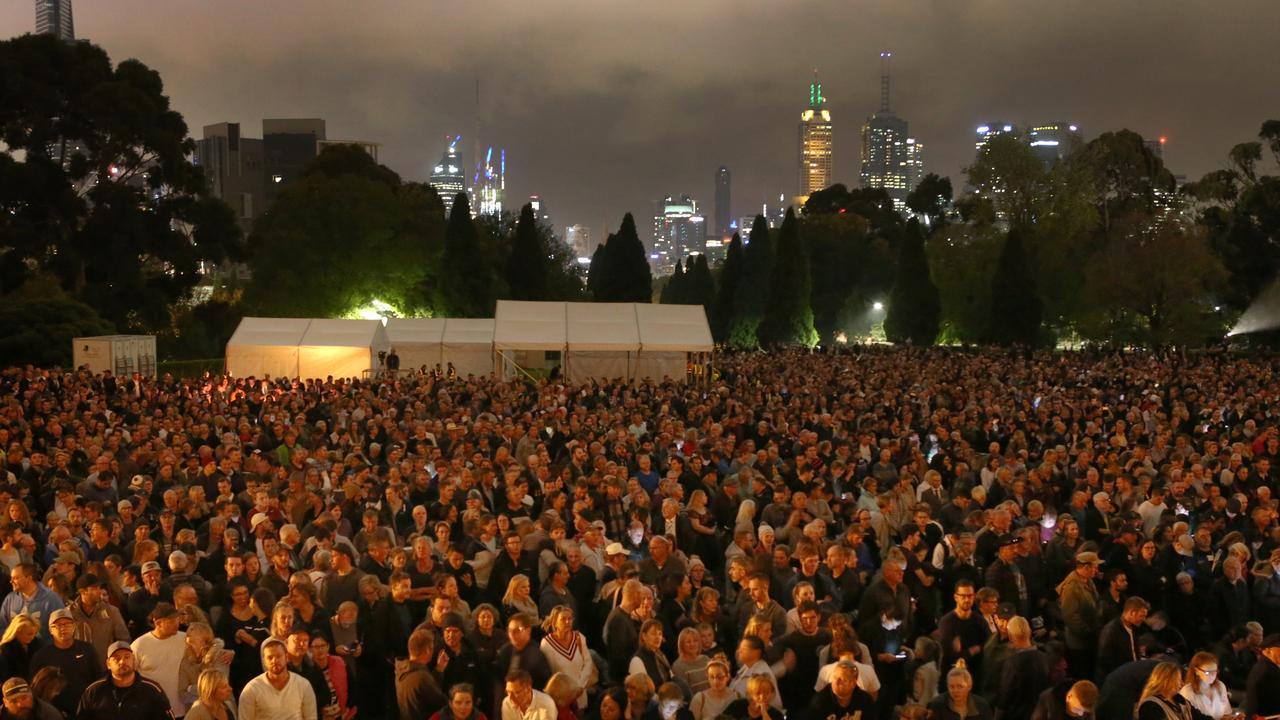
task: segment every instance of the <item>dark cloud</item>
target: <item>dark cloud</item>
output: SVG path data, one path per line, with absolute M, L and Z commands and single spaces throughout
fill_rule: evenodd
M 1275 116 L 1280 54 L 1274 39 L 1280 2 L 961 0 L 885 3 L 845 0 L 696 0 L 692 2 L 615 0 L 372 1 L 246 0 L 78 0 L 77 33 L 104 46 L 115 60 L 135 56 L 161 72 L 172 100 L 196 135 L 205 123 L 239 119 L 254 134 L 262 117 L 324 116 L 331 137 L 379 140 L 383 161 L 409 179 L 423 180 L 449 134 L 473 135 L 476 80 L 482 82 L 481 140 L 507 147 L 511 201 L 539 192 L 559 225 L 581 221 L 599 233 L 631 209 L 645 228 L 655 199 L 667 193 L 691 193 L 711 211 L 713 172 L 722 163 L 733 169 L 735 217 L 757 211 L 761 202 L 795 190 L 796 127 L 813 67 L 819 69 L 836 123 L 836 180 L 856 184 L 859 123 L 878 106 L 878 52 L 894 50 L 893 105 L 926 147 L 927 168 L 956 178 L 972 156 L 972 127 L 987 120 L 1076 122 L 1088 136 L 1120 127 L 1170 138 L 1166 160 L 1174 171 L 1193 177 L 1218 167 L 1231 144 L 1251 138 L 1264 118 Z M 29 1 L 0 4 L 0 33 L 29 31 L 34 21 Z

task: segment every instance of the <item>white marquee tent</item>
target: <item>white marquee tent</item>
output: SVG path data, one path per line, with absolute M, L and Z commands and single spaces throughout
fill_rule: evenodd
M 459 376 L 476 375 L 487 375 L 493 372 L 493 351 L 494 319 L 424 318 L 392 318 L 387 320 L 386 331 L 391 345 L 400 357 L 402 372 L 423 368 L 434 369 L 436 365 L 444 367 L 452 363 Z
M 380 320 L 348 320 L 245 317 L 228 343 L 226 354 L 227 372 L 233 376 L 321 378 L 331 376 L 338 378 L 359 378 L 377 365 L 378 353 L 389 349 L 389 341 Z
M 543 368 L 559 363 L 565 378 L 575 382 L 590 379 L 686 378 L 690 353 L 710 355 L 714 347 L 705 313 L 701 306 L 656 305 L 631 303 L 580 303 L 499 301 L 495 318 L 494 345 L 502 377 L 512 377 L 522 369 Z
M 442 318 L 389 318 L 385 328 L 390 345 L 395 349 L 400 359 L 400 366 L 402 370 L 416 369 L 425 366 L 432 368 L 438 364 L 442 364 L 442 348 L 446 319 Z

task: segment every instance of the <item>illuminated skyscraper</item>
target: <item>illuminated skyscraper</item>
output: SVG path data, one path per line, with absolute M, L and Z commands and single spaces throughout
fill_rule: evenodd
M 491 145 L 487 150 L 483 163 L 477 167 L 472 188 L 472 211 L 479 215 L 501 215 L 505 196 L 505 149 L 499 149 L 499 155 L 495 165 L 494 150 Z
M 1000 134 L 1016 133 L 1016 128 L 1012 123 L 1000 122 L 990 122 L 979 125 L 976 129 L 975 151 L 980 152 L 990 138 Z
M 832 120 L 830 111 L 824 107 L 825 100 L 816 70 L 809 91 L 809 107 L 802 112 L 799 127 L 799 140 L 798 161 L 799 165 L 797 203 L 802 204 L 812 193 L 829 187 L 832 183 L 832 157 L 833 141 Z
M 565 233 L 565 243 L 571 250 L 579 264 L 587 265 L 596 248 L 592 245 L 589 226 L 578 224 L 567 226 Z
M 49 34 L 69 42 L 75 40 L 72 6 L 72 0 L 35 0 L 36 28 L 36 34 Z
M 891 53 L 881 52 L 881 101 L 879 110 L 868 118 L 862 129 L 862 136 L 860 181 L 863 188 L 881 188 L 887 191 L 899 212 L 906 212 L 906 199 L 923 175 L 923 145 L 909 135 L 909 126 L 906 120 L 897 116 L 890 108 L 890 82 L 889 65 Z
M 730 223 L 731 213 L 731 178 L 729 169 L 721 165 L 716 172 L 715 181 L 715 226 L 714 231 L 715 235 L 722 238 L 727 235 L 731 235 Z
M 457 194 L 465 191 L 465 176 L 458 147 L 462 136 L 455 136 L 449 143 L 439 162 L 433 168 L 430 178 L 430 184 L 440 196 L 443 203 L 446 217 L 450 214 L 454 200 Z
M 1083 144 L 1082 137 L 1076 125 L 1058 122 L 1038 125 L 1031 127 L 1027 133 L 1027 140 L 1035 155 L 1043 161 L 1047 166 L 1064 159 Z
M 658 273 L 672 272 L 676 263 L 691 254 L 705 252 L 706 240 L 705 219 L 698 209 L 696 202 L 686 194 L 678 197 L 667 196 L 655 204 L 653 247 L 650 254 L 651 264 Z

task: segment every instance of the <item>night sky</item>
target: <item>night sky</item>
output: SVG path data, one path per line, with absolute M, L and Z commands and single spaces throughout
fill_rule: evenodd
M 1128 127 L 1148 137 L 1167 135 L 1166 164 L 1192 179 L 1221 166 L 1231 144 L 1252 139 L 1264 118 L 1280 116 L 1280 3 L 1275 0 L 1086 2 L 1026 0 L 879 2 L 787 0 L 702 0 L 647 2 L 636 0 L 324 0 L 75 0 L 76 35 L 104 46 L 115 62 L 133 56 L 162 73 L 166 92 L 197 138 L 204 123 L 238 120 L 247 136 L 260 137 L 262 117 L 324 117 L 330 138 L 381 141 L 381 160 L 409 180 L 425 180 L 450 134 L 462 134 L 468 151 L 475 122 L 475 82 L 481 81 L 481 141 L 508 148 L 508 204 L 519 205 L 531 192 L 543 195 L 558 228 L 583 222 L 598 240 L 629 210 L 636 213 L 644 240 L 654 200 L 666 194 L 691 193 L 712 217 L 714 170 L 723 163 L 733 172 L 733 216 L 755 214 L 764 200 L 795 193 L 797 126 L 813 68 L 820 73 L 835 121 L 835 180 L 857 185 L 859 126 L 878 105 L 879 51 L 893 50 L 893 107 L 925 146 L 926 170 L 950 175 L 959 187 L 961 168 L 973 159 L 973 127 L 988 121 L 1077 123 L 1087 139 L 1105 130 Z M 31 0 L 0 2 L 0 37 L 21 34 L 35 27 Z

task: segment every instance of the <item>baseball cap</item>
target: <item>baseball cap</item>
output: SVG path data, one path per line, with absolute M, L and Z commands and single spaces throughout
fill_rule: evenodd
M 108 649 L 108 658 L 112 657 L 117 652 L 121 650 L 127 650 L 133 652 L 130 643 L 123 641 L 118 641 L 111 644 Z
M 617 555 L 624 555 L 628 554 L 622 543 L 614 542 L 606 546 L 605 553 L 610 556 Z
M 51 625 L 60 620 L 66 620 L 74 622 L 74 618 L 71 612 L 65 608 L 59 608 L 51 613 L 49 617 L 49 624 Z
M 117 506 L 117 510 L 121 510 L 126 508 L 131 509 L 134 507 L 131 501 L 127 499 L 123 499 L 118 502 Z
M 591 522 L 590 526 L 592 529 L 597 530 L 603 532 L 607 530 L 606 524 L 603 521 L 598 520 Z
M 20 695 L 32 693 L 30 686 L 26 680 L 20 677 L 11 677 L 3 683 L 3 695 L 4 699 L 9 699 L 14 698 Z
M 145 477 L 139 474 L 132 477 L 130 484 L 130 488 L 137 489 L 144 487 L 145 483 Z
M 1081 565 L 1087 564 L 1098 565 L 1102 564 L 1102 561 L 1099 557 L 1096 552 L 1088 551 L 1077 553 L 1075 559 L 1076 564 Z
M 153 571 L 160 572 L 161 568 L 158 562 L 154 561 L 147 561 L 142 564 L 140 572 L 144 574 Z

